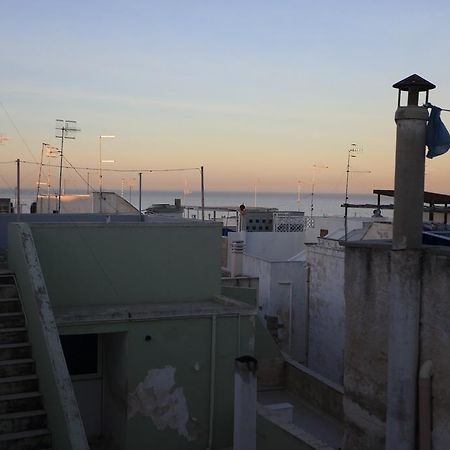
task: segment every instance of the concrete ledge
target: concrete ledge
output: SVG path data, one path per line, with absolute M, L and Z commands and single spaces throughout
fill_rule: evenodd
M 102 305 L 86 306 L 54 307 L 54 312 L 58 326 L 76 324 L 80 325 L 96 323 L 116 323 L 144 321 L 175 318 L 179 318 L 221 316 L 252 316 L 256 315 L 256 308 L 241 302 L 221 296 L 217 296 L 209 301 L 160 303 L 146 304 L 116 305 L 106 306 Z
M 326 414 L 331 416 L 340 421 L 344 421 L 343 404 L 343 400 L 344 390 L 343 386 L 337 384 L 316 373 L 285 355 L 286 361 L 286 385 L 287 389 L 293 392 L 312 406 Z
M 271 450 L 275 449 L 292 450 L 335 450 L 321 441 L 317 439 L 294 424 L 288 424 L 278 417 L 270 412 L 267 408 L 257 402 L 257 446 L 258 450 Z

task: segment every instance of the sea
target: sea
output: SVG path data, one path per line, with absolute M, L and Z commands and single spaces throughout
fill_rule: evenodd
M 235 191 L 205 191 L 205 208 L 212 211 L 215 207 L 228 207 L 237 208 L 242 204 L 248 207 L 256 207 L 276 208 L 281 211 L 302 211 L 307 215 L 317 216 L 344 217 L 344 208 L 340 206 L 345 202 L 345 194 L 320 192 L 304 194 L 299 197 L 297 192 L 257 192 Z M 154 204 L 173 204 L 175 199 L 180 198 L 183 206 L 197 207 L 201 205 L 201 197 L 200 192 L 195 192 L 184 193 L 179 191 L 161 190 L 142 190 L 142 208 L 144 209 Z M 36 189 L 21 189 L 21 196 L 22 212 L 27 213 L 36 197 Z M 377 196 L 373 194 L 353 194 L 349 193 L 349 203 L 356 204 L 377 204 Z M 349 209 L 348 217 L 370 217 L 373 213 L 373 209 Z M 127 191 L 123 193 L 124 198 L 132 203 L 136 208 L 139 204 L 139 194 L 137 190 Z M 0 198 L 10 198 L 15 205 L 15 194 L 14 190 L 0 189 Z M 76 194 L 85 193 L 78 190 L 67 190 L 66 194 Z M 383 210 L 383 216 L 392 217 L 392 210 Z M 382 203 L 391 204 L 393 199 L 388 198 L 382 199 Z

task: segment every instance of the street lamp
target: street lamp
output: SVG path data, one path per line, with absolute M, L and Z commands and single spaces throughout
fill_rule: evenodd
M 115 135 L 100 135 L 99 138 L 99 191 L 101 196 L 102 190 L 102 163 L 107 161 L 102 161 L 102 139 L 112 139 L 116 137 Z

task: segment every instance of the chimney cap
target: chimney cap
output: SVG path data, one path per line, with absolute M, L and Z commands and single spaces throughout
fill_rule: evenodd
M 394 84 L 393 87 L 402 91 L 416 90 L 416 92 L 427 91 L 435 88 L 435 85 L 416 74 L 414 74 Z

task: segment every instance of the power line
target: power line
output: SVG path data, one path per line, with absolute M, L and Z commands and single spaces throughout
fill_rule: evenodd
M 21 140 L 24 145 L 34 161 L 37 162 L 37 161 L 33 153 L 24 138 L 11 116 L 2 102 L 0 100 L 0 104 L 11 123 Z
M 200 170 L 200 167 L 192 167 L 190 168 L 184 168 L 162 169 L 104 169 L 103 167 L 102 171 L 116 172 L 127 173 L 136 173 L 143 172 L 141 173 L 164 172 L 189 171 Z M 77 167 L 72 165 L 66 166 L 63 165 L 63 168 L 72 169 L 84 170 L 95 171 L 99 171 L 99 168 L 87 167 Z M 27 161 L 21 160 L 21 163 L 27 164 L 40 165 L 40 163 L 36 161 L 37 162 Z M 48 167 L 55 167 L 59 168 L 61 165 L 54 165 L 44 164 Z M 4 162 L 5 164 L 11 162 Z M 64 159 L 68 162 L 66 158 Z

